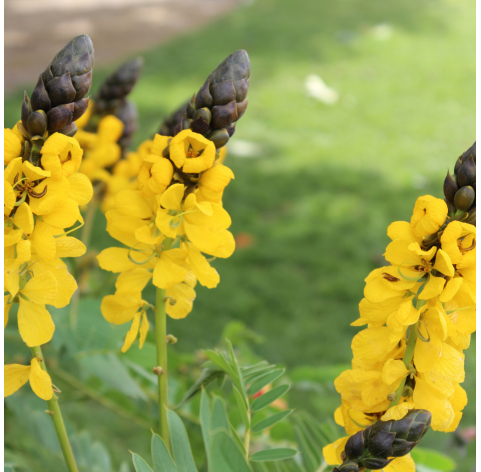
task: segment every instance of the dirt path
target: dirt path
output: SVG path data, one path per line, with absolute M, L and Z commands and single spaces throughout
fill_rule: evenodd
M 55 54 L 69 39 L 78 34 L 87 33 L 92 38 L 95 48 L 96 65 L 104 65 L 117 61 L 124 56 L 145 50 L 187 30 L 197 28 L 239 5 L 242 0 L 61 0 L 5 0 L 5 93 L 26 84 L 33 84 L 40 73 Z

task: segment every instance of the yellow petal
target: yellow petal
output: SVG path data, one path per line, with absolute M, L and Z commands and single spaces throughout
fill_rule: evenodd
M 343 463 L 341 456 L 341 454 L 344 450 L 349 436 L 348 436 L 337 439 L 335 442 L 323 447 L 323 455 L 326 462 L 330 465 L 339 465 Z
M 200 182 L 202 191 L 205 188 L 215 192 L 219 192 L 223 190 L 227 186 L 231 179 L 234 179 L 234 175 L 231 169 L 221 164 L 219 164 L 204 172 L 201 177 Z
M 110 322 L 119 325 L 127 322 L 133 319 L 142 304 L 140 297 L 127 294 L 116 294 L 114 295 L 108 295 L 104 297 L 101 303 L 101 312 L 105 319 Z
M 418 321 L 420 314 L 420 310 L 418 310 L 414 307 L 412 302 L 413 296 L 406 299 L 400 304 L 395 316 L 397 320 L 401 325 L 406 326 L 413 325 Z
M 15 264 L 20 265 L 30 260 L 31 258 L 31 245 L 30 241 L 26 240 L 21 240 L 16 244 L 16 248 L 17 256 L 15 259 Z
M 429 280 L 424 287 L 421 293 L 418 297 L 421 300 L 427 300 L 437 296 L 442 293 L 446 280 L 441 277 L 435 277 L 431 275 L 429 278 Z
M 171 253 L 175 251 L 182 251 L 179 249 L 174 249 L 162 252 L 160 257 L 158 260 L 153 272 L 153 284 L 160 288 L 169 288 L 183 281 L 187 273 L 186 269 L 177 264 L 177 260 L 171 257 Z M 181 252 L 185 254 L 185 250 Z
M 211 288 L 215 288 L 218 284 L 220 280 L 219 275 L 215 269 L 210 266 L 206 259 L 196 247 L 189 243 L 186 246 L 187 250 L 188 260 L 190 266 L 196 277 L 202 285 Z
M 404 263 L 409 262 L 409 266 L 413 265 L 417 265 L 421 263 L 421 257 L 414 252 L 410 249 L 412 243 L 408 241 L 399 239 L 393 241 L 387 246 L 386 251 L 384 255 L 387 261 L 394 265 L 400 265 Z
M 74 225 L 75 222 L 79 219 L 80 215 L 77 202 L 70 198 L 63 198 L 56 196 L 52 196 L 44 200 L 40 206 L 38 214 L 43 215 L 43 221 L 53 226 L 60 228 L 67 228 Z
M 421 257 L 424 261 L 428 262 L 432 260 L 436 253 L 437 249 L 435 246 L 432 247 L 427 251 L 422 250 L 419 244 L 420 243 L 414 242 L 416 243 L 411 243 L 408 247 L 408 249 L 416 254 Z
M 450 301 L 456 294 L 464 281 L 464 277 L 457 277 L 449 280 L 446 284 L 442 292 L 439 297 L 439 301 L 444 303 Z
M 417 409 L 426 409 L 431 412 L 432 416 L 431 426 L 434 431 L 446 431 L 453 421 L 455 415 L 452 406 L 448 400 L 440 396 L 438 392 L 423 379 L 417 376 L 413 395 L 413 399 Z
M 170 145 L 169 154 L 170 152 L 170 158 L 180 170 L 186 160 L 186 153 L 185 149 L 184 140 L 188 138 L 192 133 L 190 129 L 188 130 L 184 130 L 179 133 L 171 140 Z
M 86 246 L 79 240 L 73 237 L 68 236 L 64 237 L 56 238 L 56 257 L 79 257 L 86 253 Z
M 69 142 L 68 138 L 66 135 L 59 133 L 55 133 L 50 135 L 42 148 L 42 153 L 53 154 L 58 155 L 68 146 Z
M 39 220 L 37 220 L 33 234 L 33 244 L 36 252 L 40 257 L 46 261 L 52 261 L 55 256 L 57 248 L 56 244 L 56 240 L 53 236 L 51 226 Z
M 27 234 L 31 234 L 34 228 L 34 224 L 33 215 L 29 205 L 26 203 L 24 203 L 18 207 L 14 217 L 13 221 L 16 226 L 21 229 Z
M 394 459 L 390 464 L 383 468 L 383 472 L 415 472 L 416 469 L 414 461 L 409 454 L 408 455 L 400 457 Z
M 160 198 L 160 205 L 166 209 L 179 211 L 181 206 L 181 202 L 184 196 L 185 186 L 182 184 L 174 184 L 165 191 Z
M 17 244 L 22 238 L 23 234 L 23 230 L 19 229 L 15 230 L 11 227 L 5 229 L 4 238 L 4 246 L 5 248 Z
M 145 342 L 149 329 L 149 324 L 146 312 L 144 311 L 142 314 L 142 320 L 140 328 L 139 347 L 141 350 Z
M 81 173 L 76 172 L 68 177 L 70 184 L 70 189 L 69 196 L 74 200 L 80 205 L 84 205 L 88 203 L 91 199 L 93 195 L 93 188 L 91 183 L 87 176 Z
M 8 365 L 4 365 L 4 397 L 10 396 L 14 393 L 26 383 L 29 379 L 31 367 L 17 364 L 10 364 Z
M 128 257 L 129 249 L 121 248 L 111 247 L 113 248 L 104 249 L 97 257 L 101 268 L 116 273 L 126 271 L 126 270 L 138 268 L 138 266 L 129 260 Z M 139 262 L 148 259 L 151 254 L 151 250 L 144 253 L 140 253 L 132 251 L 130 255 L 135 260 Z M 152 268 L 155 264 L 155 259 L 152 260 L 144 265 L 145 268 Z
M 419 238 L 415 236 L 410 223 L 403 221 L 397 221 L 390 224 L 388 228 L 387 233 L 391 240 L 402 239 L 411 242 L 419 242 Z
M 152 276 L 150 272 L 144 269 L 138 268 L 127 271 L 121 273 L 118 277 L 115 285 L 116 289 L 116 293 L 128 294 L 140 294 Z
M 171 318 L 178 319 L 184 318 L 189 314 L 192 309 L 194 300 L 196 296 L 194 289 L 190 286 L 184 283 L 180 283 L 166 290 L 166 295 L 177 301 L 173 306 L 170 301 L 167 301 L 166 306 L 166 312 Z
M 21 337 L 28 347 L 32 347 L 45 344 L 51 340 L 55 329 L 55 326 L 49 312 L 46 309 L 44 305 L 40 305 L 21 299 L 18 314 L 18 326 Z
M 188 223 L 192 225 L 203 226 L 211 228 L 227 229 L 231 224 L 231 219 L 229 215 L 225 209 L 218 204 L 214 203 L 211 203 L 212 209 L 213 211 L 211 215 L 209 215 L 199 211 L 191 213 L 185 215 L 185 219 Z M 194 198 L 196 197 L 192 194 L 191 194 Z M 186 204 L 187 207 L 187 201 Z
M 164 239 L 164 235 L 157 233 L 155 226 L 151 224 L 147 225 L 143 224 L 145 225 L 136 228 L 134 236 L 136 240 L 143 243 L 148 245 L 153 244 L 158 244 Z M 158 236 L 154 236 L 155 233 Z
M 454 387 L 454 392 L 453 396 L 449 399 L 452 406 L 455 411 L 462 411 L 467 404 L 468 400 L 466 392 L 459 384 L 455 384 Z
M 43 152 L 42 154 L 41 161 L 42 166 L 50 172 L 52 177 L 56 179 L 62 177 L 62 165 L 58 155 L 56 154 L 51 154 Z
M 8 165 L 11 160 L 20 156 L 21 154 L 22 142 L 14 132 L 10 129 L 4 127 L 4 165 Z
M 389 331 L 387 327 L 378 327 L 376 328 L 368 328 L 356 334 L 353 339 L 351 347 L 353 351 L 354 357 L 358 357 L 367 360 L 372 360 L 381 359 L 391 350 L 392 350 L 396 343 L 389 340 Z
M 60 308 L 64 307 L 70 303 L 70 299 L 77 288 L 77 284 L 73 276 L 68 271 L 66 264 L 59 258 L 54 258 L 50 263 L 43 260 L 36 262 L 32 267 L 35 277 L 50 271 L 55 277 L 57 281 L 57 292 L 55 297 L 50 304 L 56 308 Z
M 382 373 L 382 378 L 384 383 L 388 385 L 392 384 L 408 375 L 409 371 L 404 364 L 402 360 L 389 359 L 384 365 Z
M 444 223 L 448 212 L 447 206 L 444 200 L 433 197 L 428 194 L 417 199 L 411 220 L 411 223 L 415 236 L 422 237 L 433 234 L 438 231 L 440 226 Z
M 44 196 L 39 198 L 31 198 L 29 203 L 33 213 L 36 214 L 43 214 L 42 205 L 47 199 L 50 199 L 51 201 L 50 205 L 55 201 L 50 198 L 55 197 L 59 199 L 64 199 L 69 198 L 70 187 L 70 183 L 67 178 L 61 176 L 58 178 L 49 178 L 42 180 L 39 184 L 35 186 L 34 191 L 37 193 L 42 193 L 46 192 Z
M 124 343 L 120 351 L 125 353 L 130 347 L 135 340 L 139 331 L 139 327 L 141 315 L 140 311 L 139 313 L 138 313 L 134 316 L 131 327 L 127 333 Z
M 53 395 L 52 381 L 49 375 L 46 371 L 42 370 L 38 361 L 35 357 L 31 361 L 31 368 L 29 377 L 30 385 L 35 394 L 42 399 L 47 401 L 51 399 Z
M 155 222 L 156 227 L 167 237 L 175 238 L 177 234 L 174 228 L 170 227 L 170 223 L 173 217 L 168 214 L 166 210 L 159 209 L 157 212 Z
M 461 223 L 457 221 L 452 221 L 454 222 L 449 223 L 443 232 L 441 239 L 442 248 L 449 256 L 453 264 L 457 264 L 461 259 L 462 255 L 458 246 L 457 241 L 461 237 L 462 229 Z
M 421 333 L 423 337 L 431 340 L 428 342 L 423 341 L 419 338 L 417 338 L 414 355 L 414 363 L 418 372 L 430 372 L 439 362 L 442 351 L 442 344 L 438 337 L 433 333 L 429 333 L 421 326 Z
M 135 216 L 126 216 L 124 215 L 112 221 L 108 219 L 107 224 L 107 232 L 115 239 L 130 247 L 134 247 L 139 248 L 138 243 L 139 242 L 136 237 L 136 231 L 145 225 L 145 221 Z
M 28 301 L 37 304 L 48 304 L 52 302 L 56 295 L 57 289 L 57 282 L 54 276 L 51 272 L 45 272 L 45 273 L 30 279 L 20 293 L 28 298 Z
M 154 163 L 150 171 L 155 182 L 164 190 L 171 182 L 174 170 L 171 162 L 167 159 L 163 158 Z
M 173 137 L 158 135 L 160 134 L 156 134 L 153 141 L 151 149 L 151 153 L 161 156 L 164 149 L 168 146 L 169 142 L 172 138 Z
M 107 115 L 100 120 L 98 126 L 97 133 L 100 139 L 116 143 L 121 136 L 124 128 L 123 122 L 119 119 L 113 115 Z
M 437 270 L 446 276 L 453 277 L 455 270 L 452 264 L 449 256 L 446 252 L 441 249 L 439 249 L 436 256 L 436 261 L 433 267 L 433 269 Z
M 24 175 L 31 181 L 39 180 L 51 176 L 51 172 L 35 166 L 28 161 L 24 161 L 22 165 L 22 170 Z
M 4 296 L 4 328 L 7 326 L 9 317 L 9 311 L 12 305 L 13 304 L 7 302 L 11 299 L 11 295 L 9 294 L 5 295 Z
M 375 326 L 381 326 L 385 324 L 388 318 L 392 313 L 396 312 L 399 306 L 404 300 L 402 296 L 395 296 L 397 297 L 390 298 L 381 302 L 374 302 L 364 297 L 359 304 L 359 310 L 362 320 Z
M 408 411 L 415 408 L 415 404 L 412 402 L 404 402 L 394 406 L 388 409 L 384 415 L 381 418 L 382 421 L 399 420 L 405 417 Z
M 121 213 L 125 215 L 141 219 L 152 218 L 153 214 L 148 202 L 139 191 L 125 190 L 118 193 L 115 198 L 115 208 Z
M 8 217 L 13 209 L 16 201 L 16 195 L 10 183 L 6 181 L 4 181 L 4 215 Z

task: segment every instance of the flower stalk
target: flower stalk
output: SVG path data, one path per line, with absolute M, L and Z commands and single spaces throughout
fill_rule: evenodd
M 58 402 L 58 398 L 54 393 L 51 399 L 47 401 L 50 416 L 51 416 L 63 455 L 69 472 L 78 472 L 78 470 L 69 441 Z M 31 347 L 32 356 L 37 359 L 40 365 L 41 369 L 47 372 L 46 366 L 43 357 L 42 351 L 40 346 Z
M 157 373 L 158 377 L 159 420 L 161 436 L 167 448 L 170 450 L 170 443 L 167 417 L 168 399 L 168 379 L 167 356 L 167 347 L 166 310 L 166 290 L 161 288 L 156 288 L 156 295 L 155 322 L 155 331 L 157 355 L 157 367 L 161 367 L 162 371 Z M 163 245 L 163 249 L 166 250 L 170 249 L 172 241 L 169 237 L 165 239 Z

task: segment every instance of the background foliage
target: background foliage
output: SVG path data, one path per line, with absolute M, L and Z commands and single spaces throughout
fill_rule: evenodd
M 131 97 L 139 107 L 141 124 L 136 143 L 152 136 L 162 118 L 197 90 L 209 72 L 229 53 L 241 47 L 249 52 L 252 68 L 249 108 L 229 146 L 228 164 L 237 176 L 224 195 L 224 205 L 231 214 L 238 247 L 232 258 L 214 262 L 222 281 L 214 292 L 200 287 L 193 312 L 184 321 L 169 320 L 169 329 L 180 341 L 171 350 L 172 405 L 177 402 L 199 373 L 202 356 L 197 350 L 214 347 L 227 335 L 248 362 L 263 358 L 286 367 L 292 386 L 287 396 L 289 407 L 306 409 L 320 421 L 330 419 L 340 400 L 331 382 L 351 359 L 350 342 L 357 329 L 348 325 L 356 318 L 366 275 L 383 262 L 382 253 L 387 243 L 386 228 L 391 221 L 409 218 L 417 195 L 442 196 L 442 183 L 448 166 L 451 170 L 457 156 L 471 145 L 475 135 L 475 19 L 473 2 L 459 1 L 307 0 L 256 0 L 203 29 L 188 33 L 165 45 L 142 53 L 146 67 Z M 62 407 L 80 461 L 89 471 L 96 462 L 99 471 L 133 471 L 128 449 L 149 457 L 151 426 L 155 423 L 154 377 L 151 373 L 154 346 L 150 338 L 141 352 L 136 345 L 124 356 L 119 353 L 126 327 L 112 327 L 100 316 L 101 296 L 113 292 L 114 275 L 96 268 L 89 278 L 88 295 L 81 303 L 76 329 L 71 328 L 68 310 L 55 310 L 56 334 L 44 351 L 55 383 L 61 390 Z M 25 388 L 6 400 L 6 457 L 21 471 L 60 470 L 60 453 L 44 403 Z M 458 447 L 453 435 L 430 432 L 422 444 L 446 452 L 457 461 L 459 472 L 474 470 L 474 442 L 465 449 Z M 460 427 L 475 426 L 475 335 L 466 355 L 466 388 L 469 399 Z M 341 95 L 336 105 L 328 106 L 306 96 L 304 82 L 307 74 L 318 74 Z M 20 343 L 13 315 L 5 335 L 6 362 L 23 362 L 30 352 Z M 118 245 L 105 231 L 105 218 L 97 213 L 91 250 Z M 12 126 L 19 119 L 22 89 L 6 97 L 5 126 Z M 199 408 L 195 402 L 182 411 L 194 447 L 202 457 L 200 426 L 189 421 L 189 408 Z M 112 68 L 95 67 L 93 91 Z M 290 426 L 286 423 L 275 426 L 272 436 L 290 437 Z M 153 302 L 153 290 L 146 299 Z

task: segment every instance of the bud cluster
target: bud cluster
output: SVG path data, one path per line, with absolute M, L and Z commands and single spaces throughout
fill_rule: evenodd
M 30 99 L 25 91 L 21 112 L 21 125 L 18 130 L 26 140 L 23 153 L 24 159 L 28 159 L 33 146 L 34 160 L 39 158 L 39 149 L 49 133 L 59 132 L 71 137 L 75 135 L 77 129 L 74 122 L 82 116 L 88 107 L 89 98 L 84 98 L 90 88 L 92 80 L 92 70 L 94 63 L 94 53 L 92 43 L 89 37 L 84 34 L 75 37 L 57 54 L 49 65 L 39 77 Z
M 341 457 L 345 462 L 333 470 L 337 472 L 356 472 L 361 468 L 366 468 L 374 470 L 383 469 L 396 458 L 405 456 L 419 443 L 429 429 L 431 421 L 431 413 L 426 410 L 410 410 L 402 420 L 378 421 L 362 431 L 358 432 L 347 440 Z
M 454 176 L 450 175 L 449 170 L 445 179 L 443 188 L 445 197 L 445 201 L 448 206 L 450 215 L 454 216 L 458 211 L 463 212 L 468 212 L 464 221 L 468 223 L 475 224 L 476 212 L 475 206 L 476 178 L 476 142 L 470 148 L 457 159 L 454 170 Z

